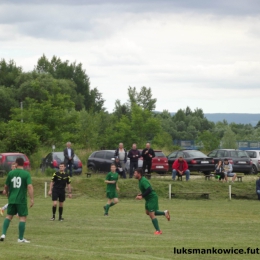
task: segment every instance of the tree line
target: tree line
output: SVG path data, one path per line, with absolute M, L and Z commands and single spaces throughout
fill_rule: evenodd
M 157 99 L 153 97 L 151 88 L 143 86 L 139 90 L 135 87 L 127 87 L 128 100 L 125 104 L 116 99 L 113 113 L 107 112 L 104 106 L 104 98 L 97 88 L 91 88 L 89 78 L 81 63 L 63 61 L 54 55 L 49 61 L 44 54 L 38 60 L 33 70 L 29 72 L 25 72 L 12 60 L 8 62 L 3 59 L 0 62 L 0 152 L 17 151 L 25 153 L 29 155 L 35 152 L 41 146 L 62 145 L 69 140 L 81 148 L 98 149 L 106 148 L 113 149 L 122 141 L 129 149 L 134 141 L 141 147 L 148 141 L 152 142 L 153 147 L 170 150 L 174 149 L 173 140 L 195 140 L 203 145 L 205 150 L 209 151 L 218 147 L 221 141 L 223 147 L 235 148 L 237 140 L 260 141 L 260 121 L 256 126 L 231 123 L 224 121 L 216 123 L 211 122 L 205 118 L 203 110 L 198 108 L 193 111 L 188 107 L 184 109 L 179 109 L 176 114 L 172 115 L 166 110 L 160 113 L 155 111 Z

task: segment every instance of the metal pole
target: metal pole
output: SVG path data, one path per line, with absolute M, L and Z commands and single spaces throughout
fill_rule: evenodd
M 47 198 L 47 182 L 45 182 L 45 198 Z
M 171 199 L 171 184 L 169 184 L 169 199 Z
M 231 200 L 231 185 L 229 185 L 229 200 Z

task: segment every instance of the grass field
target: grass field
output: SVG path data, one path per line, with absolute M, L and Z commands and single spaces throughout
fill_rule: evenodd
M 72 182 L 74 198 L 66 200 L 64 211 L 65 222 L 50 222 L 52 203 L 50 198 L 44 198 L 44 182 L 49 181 L 50 177 L 32 177 L 35 190 L 35 206 L 30 209 L 26 228 L 25 239 L 32 240 L 30 244 L 17 244 L 18 224 L 18 219 L 14 218 L 8 230 L 5 241 L 0 243 L 0 259 L 42 259 L 46 260 L 67 259 L 212 259 L 258 259 L 259 255 L 214 254 L 206 255 L 177 255 L 173 253 L 174 247 L 180 249 L 184 247 L 188 249 L 210 249 L 214 247 L 218 249 L 224 249 L 235 248 L 242 249 L 259 247 L 260 202 L 256 200 L 256 196 L 249 200 L 239 199 L 228 201 L 228 184 L 215 181 L 205 181 L 203 177 L 192 176 L 191 182 L 172 182 L 166 178 L 155 178 L 150 181 L 160 197 L 160 210 L 169 209 L 171 214 L 171 221 L 169 222 L 163 217 L 158 217 L 160 226 L 163 232 L 162 236 L 153 236 L 154 229 L 150 220 L 144 213 L 144 201 L 135 201 L 134 197 L 138 192 L 138 185 L 136 179 L 119 180 L 119 185 L 121 189 L 119 197 L 120 203 L 110 209 L 109 217 L 103 217 L 103 206 L 106 202 L 104 176 L 95 175 L 90 178 L 83 176 L 73 177 Z M 210 200 L 197 197 L 177 198 L 171 200 L 167 199 L 168 183 L 172 183 L 173 191 L 211 191 Z M 255 177 L 246 175 L 242 183 L 235 182 L 231 189 L 237 193 L 253 193 L 255 188 Z M 4 205 L 7 201 L 5 197 L 0 196 L 0 205 Z M 5 178 L 1 178 L 0 183 L 2 188 Z

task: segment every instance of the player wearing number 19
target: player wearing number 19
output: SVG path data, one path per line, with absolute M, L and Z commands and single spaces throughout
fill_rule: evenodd
M 8 196 L 8 202 L 7 215 L 5 221 L 4 219 L 2 234 L 0 238 L 0 241 L 4 241 L 8 227 L 14 215 L 18 213 L 20 221 L 19 222 L 19 235 L 18 242 L 23 243 L 29 243 L 29 241 L 24 238 L 26 219 L 28 214 L 27 199 L 27 190 L 30 197 L 30 207 L 34 206 L 33 192 L 33 188 L 31 180 L 31 177 L 29 173 L 23 169 L 24 162 L 23 158 L 17 158 L 16 161 L 17 168 L 9 172 L 6 181 L 3 194 Z

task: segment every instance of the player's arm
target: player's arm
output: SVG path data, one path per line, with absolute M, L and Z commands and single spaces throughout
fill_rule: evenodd
M 149 195 L 152 191 L 152 189 L 150 185 L 142 194 L 138 194 L 136 198 L 136 199 L 141 200 L 143 198 L 144 198 Z
M 115 181 L 104 180 L 106 181 L 104 182 L 108 184 L 109 182 L 109 184 L 113 184 L 117 182 Z
M 33 190 L 34 192 L 32 184 L 30 184 L 26 187 L 28 188 L 28 192 L 30 197 L 30 206 L 31 208 L 34 204 L 34 197 L 33 192 L 34 194 Z
M 52 190 L 54 182 L 52 180 L 50 183 L 50 186 L 48 194 L 51 195 L 52 194 Z
M 8 198 L 9 192 L 9 188 L 6 184 L 4 187 L 3 193 L 2 191 L 2 194 L 7 196 Z
M 116 189 L 119 191 L 120 190 L 118 184 L 118 182 L 116 182 Z
M 69 198 L 73 198 L 72 197 L 71 184 L 69 184 L 71 183 L 67 184 L 68 190 L 68 194 L 69 192 L 68 196 Z

